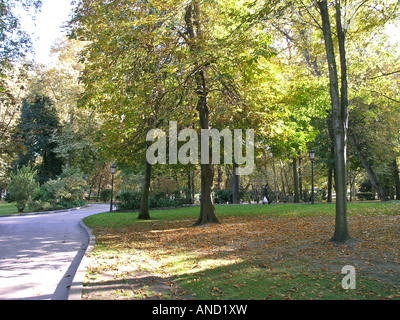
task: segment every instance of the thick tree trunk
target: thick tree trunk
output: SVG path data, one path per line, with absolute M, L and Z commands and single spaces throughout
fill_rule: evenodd
M 332 110 L 332 119 L 334 139 L 335 165 L 336 205 L 335 228 L 334 235 L 331 240 L 342 242 L 348 240 L 350 236 L 348 228 L 347 211 L 347 194 L 346 171 L 346 147 L 348 114 L 347 105 L 347 71 L 345 49 L 345 35 L 341 26 L 340 7 L 336 2 L 336 20 L 339 43 L 340 58 L 341 64 L 341 96 L 339 93 L 339 83 L 330 23 L 327 1 L 318 1 L 322 22 L 322 26 L 324 37 L 328 63 L 330 84 L 330 91 Z
M 214 202 L 212 195 L 213 175 L 213 166 L 210 162 L 209 164 L 201 164 L 201 193 L 200 214 L 199 218 L 195 224 L 196 225 L 202 225 L 210 223 L 217 223 L 219 222 L 216 216 Z M 207 103 L 205 96 L 200 96 L 198 103 L 198 108 L 200 115 L 200 123 L 202 129 L 208 129 L 208 117 L 209 119 Z M 211 155 L 211 149 L 207 150 L 202 150 L 203 153 L 208 151 Z
M 151 170 L 152 166 L 146 161 L 144 178 L 142 194 L 140 211 L 139 214 L 138 219 L 141 220 L 150 220 L 151 218 L 149 212 L 149 208 L 148 204 L 150 184 L 151 180 Z
M 214 203 L 212 195 L 213 175 L 213 166 L 210 162 L 209 164 L 201 164 L 201 193 L 200 216 L 195 225 L 202 225 L 210 223 L 217 223 L 219 222 L 216 216 Z M 199 16 L 200 10 L 198 2 L 193 2 L 186 7 L 185 18 L 187 32 L 189 39 L 188 46 L 195 59 L 199 55 L 200 49 L 197 43 L 202 38 L 202 33 Z M 209 112 L 207 100 L 208 90 L 206 80 L 205 67 L 202 67 L 200 63 L 195 62 L 195 66 L 197 70 L 195 74 L 196 89 L 195 91 L 198 97 L 197 108 L 200 120 L 200 129 L 209 129 Z M 201 150 L 203 152 L 207 152 L 207 150 Z M 208 150 L 209 151 L 211 156 L 211 150 Z

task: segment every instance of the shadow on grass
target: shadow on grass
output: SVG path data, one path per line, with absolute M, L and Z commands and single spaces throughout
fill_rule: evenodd
M 399 239 L 398 228 L 399 216 L 392 214 L 385 216 L 371 212 L 371 214 L 354 215 L 348 218 L 352 236 L 360 240 L 348 245 L 339 246 L 328 241 L 332 235 L 334 222 L 332 215 L 318 216 L 296 216 L 256 215 L 252 217 L 237 215 L 220 217 L 221 223 L 193 228 L 193 220 L 184 216 L 177 220 L 162 219 L 137 223 L 137 222 L 115 228 L 96 228 L 98 255 L 91 259 L 100 259 L 95 270 L 100 273 L 107 270 L 103 266 L 113 260 L 113 267 L 118 271 L 128 262 L 137 266 L 132 268 L 136 273 L 128 272 L 119 280 L 112 278 L 103 280 L 99 277 L 92 280 L 98 283 L 112 281 L 119 283 L 135 281 L 138 276 L 137 269 L 151 272 L 147 276 L 154 277 L 156 273 L 159 281 L 165 281 L 190 292 L 190 296 L 196 299 L 347 299 L 400 299 L 399 287 L 400 279 L 398 271 L 399 257 Z M 354 265 L 357 273 L 357 290 L 344 290 L 341 285 L 344 275 L 340 272 L 344 265 Z M 150 289 L 142 298 L 135 287 L 131 292 L 125 288 L 123 294 L 118 294 L 118 299 L 179 298 L 167 292 L 152 295 Z M 150 285 L 144 280 L 144 286 Z

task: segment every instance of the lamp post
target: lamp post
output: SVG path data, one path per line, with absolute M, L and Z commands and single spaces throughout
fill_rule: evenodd
M 312 166 L 312 191 L 311 200 L 311 204 L 314 204 L 314 167 L 313 163 L 315 158 L 315 152 L 312 148 L 309 153 L 310 158 Z
M 114 175 L 116 172 L 117 167 L 114 162 L 114 164 L 110 167 L 111 169 L 112 178 L 111 193 L 110 208 L 110 212 L 114 211 L 113 210 L 113 189 L 114 179 Z

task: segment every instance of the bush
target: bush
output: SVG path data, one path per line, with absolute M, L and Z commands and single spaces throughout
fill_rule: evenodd
M 83 200 L 88 187 L 83 175 L 78 169 L 70 168 L 64 170 L 64 171 L 57 179 L 48 181 L 44 185 L 47 192 L 52 195 L 52 199 L 57 202 L 63 201 L 66 202 L 73 202 Z
M 7 192 L 5 196 L 4 197 L 4 201 L 8 202 L 9 203 L 15 202 L 15 200 L 10 192 Z
M 222 190 L 217 190 L 214 195 L 215 204 L 216 203 L 228 203 L 226 202 L 232 203 L 233 201 L 233 197 L 232 190 L 228 190 L 220 189 Z
M 141 196 L 142 198 L 141 192 L 124 191 L 119 194 L 118 197 L 117 209 L 122 211 L 131 210 L 139 210 L 141 205 Z M 149 199 L 148 203 L 150 208 L 161 208 L 178 207 L 183 205 L 183 203 L 187 203 L 191 201 L 185 199 L 180 199 L 180 197 L 174 198 L 176 199 L 171 199 L 163 193 L 154 193 Z
M 28 204 L 29 211 L 44 211 L 64 209 L 83 206 L 86 202 L 84 197 L 88 187 L 83 175 L 78 169 L 72 168 L 68 168 L 59 176 L 55 179 L 49 180 L 39 188 L 36 189 L 32 197 L 32 202 Z
M 117 209 L 120 210 L 136 210 L 140 209 L 141 203 L 141 193 L 139 192 L 124 191 L 119 194 L 118 198 L 119 202 L 117 204 Z
M 109 189 L 105 189 L 100 192 L 100 200 L 103 202 L 109 202 L 111 199 L 111 190 Z
M 79 200 L 73 201 L 60 201 L 55 203 L 55 207 L 56 206 L 61 209 L 66 209 L 80 207 L 84 206 L 86 203 L 87 202 L 83 199 Z
M 70 202 L 68 201 L 63 201 L 55 202 L 53 201 L 49 202 L 41 200 L 34 200 L 36 201 L 29 202 L 27 205 L 28 210 L 33 212 L 44 211 L 50 211 L 57 210 L 74 208 L 83 206 L 87 202 L 84 200 L 79 200 Z
M 149 199 L 149 207 L 152 208 L 163 208 L 176 207 L 181 206 L 184 200 L 180 198 L 180 191 L 176 191 L 173 193 L 174 199 L 170 199 L 170 198 L 166 196 L 166 194 L 162 192 L 153 194 Z
M 45 202 L 47 202 L 53 199 L 53 197 L 52 193 L 48 192 L 45 186 L 46 185 L 42 185 L 36 192 L 32 198 L 33 201 L 37 201 L 39 200 Z
M 28 203 L 27 207 L 29 211 L 37 212 L 38 211 L 47 211 L 54 210 L 52 204 L 48 202 L 46 202 L 42 200 L 38 200 Z
M 361 192 L 357 193 L 357 195 L 358 199 L 362 201 L 371 200 L 375 200 L 375 196 L 374 193 L 370 192 Z
M 23 166 L 21 169 L 17 169 L 16 173 L 11 173 L 11 180 L 8 186 L 8 191 L 11 197 L 17 204 L 18 212 L 22 212 L 25 208 L 27 203 L 31 198 L 34 193 L 38 190 L 39 184 L 35 180 L 37 174 L 35 170 L 29 166 Z

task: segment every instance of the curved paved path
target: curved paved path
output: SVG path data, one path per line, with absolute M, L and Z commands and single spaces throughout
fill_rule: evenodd
M 88 233 L 81 227 L 80 222 L 85 217 L 98 213 L 109 211 L 109 205 L 103 204 L 93 204 L 84 208 L 43 214 L 0 217 L 0 299 L 29 299 L 41 300 L 45 299 L 58 300 L 68 300 L 69 291 L 73 278 L 88 246 L 89 240 Z

